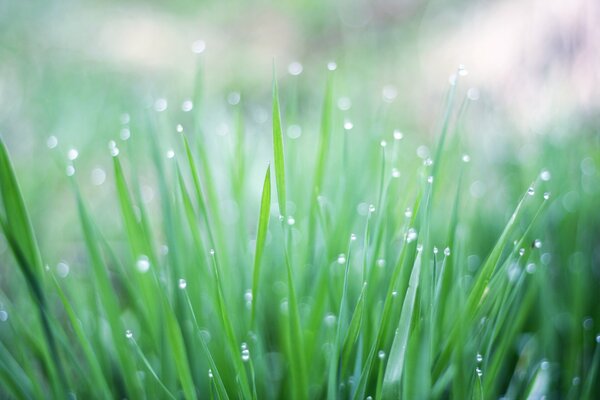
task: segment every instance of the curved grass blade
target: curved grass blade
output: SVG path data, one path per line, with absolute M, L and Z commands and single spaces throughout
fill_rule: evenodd
M 286 197 L 285 174 L 284 157 L 283 136 L 281 124 L 281 116 L 278 89 L 274 65 L 273 67 L 272 112 L 273 126 L 272 128 L 274 152 L 274 164 L 276 179 L 276 188 L 278 197 L 279 209 L 281 215 L 286 216 Z

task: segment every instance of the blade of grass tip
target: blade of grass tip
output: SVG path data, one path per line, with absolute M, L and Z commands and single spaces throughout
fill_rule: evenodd
M 274 164 L 276 180 L 276 187 L 278 199 L 280 215 L 286 217 L 286 195 L 285 176 L 284 155 L 283 138 L 278 88 L 275 72 L 275 65 L 273 65 L 272 103 L 272 128 L 274 152 Z
M 265 245 L 269 219 L 271 197 L 270 166 L 267 166 L 263 187 L 260 207 L 256 241 L 255 254 L 253 268 L 252 299 L 251 324 L 250 323 L 251 329 L 254 329 L 256 314 L 257 301 L 260 273 L 260 265 Z
M 362 324 L 365 305 L 365 296 L 367 284 L 368 283 L 364 282 L 351 318 L 347 333 L 342 343 L 341 362 L 340 376 L 343 378 L 347 373 L 350 367 L 351 367 L 350 362 L 354 346 L 358 340 Z
M 399 397 L 400 391 L 400 383 L 404 366 L 406 351 L 417 294 L 421 269 L 421 259 L 422 251 L 417 249 L 417 255 L 412 270 L 408 288 L 404 299 L 397 332 L 393 340 L 386 366 L 383 381 L 383 394 L 385 398 Z

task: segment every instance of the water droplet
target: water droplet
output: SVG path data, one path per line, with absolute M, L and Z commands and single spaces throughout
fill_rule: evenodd
M 174 150 L 170 149 L 166 152 L 166 157 L 169 159 L 173 159 L 175 155 L 175 154 Z
M 531 196 L 533 196 L 535 193 L 535 191 L 533 187 L 529 187 L 527 191 L 527 194 Z
M 368 396 L 364 399 L 367 400 L 373 400 L 373 397 L 372 396 Z
M 392 85 L 387 85 L 383 87 L 382 92 L 382 96 L 384 101 L 390 103 L 395 100 L 398 95 L 398 91 L 396 87 Z
M 422 244 L 418 244 L 416 248 L 416 249 L 419 253 L 422 252 L 423 248 L 423 245 Z
M 429 155 L 430 152 L 428 147 L 424 145 L 420 145 L 416 150 L 416 153 L 418 157 L 422 159 L 426 159 L 430 154 Z
M 397 291 L 393 291 L 391 295 L 393 296 L 391 297 L 397 297 L 398 293 Z
M 238 105 L 241 99 L 241 95 L 239 92 L 235 91 L 231 92 L 230 92 L 227 97 L 227 102 L 231 105 Z
M 332 61 L 327 64 L 327 68 L 329 71 L 333 71 L 337 69 L 337 64 L 334 62 Z
M 540 174 L 540 178 L 544 181 L 549 181 L 551 178 L 551 174 L 548 170 L 544 169 L 545 170 L 542 170 Z
M 386 357 L 386 353 L 382 350 L 381 349 L 378 353 L 378 357 L 381 361 L 382 360 Z
M 483 374 L 482 370 L 478 367 L 476 369 L 476 373 L 478 377 L 481 377 Z
M 209 251 L 209 254 L 212 256 L 216 255 L 215 254 L 215 250 L 211 248 Z
M 550 197 L 550 192 L 545 192 L 543 195 L 544 200 L 548 200 Z
M 287 136 L 292 139 L 296 139 L 300 137 L 302 133 L 302 129 L 299 125 L 291 124 L 293 125 L 289 125 L 286 131 Z
M 200 54 L 204 52 L 206 48 L 206 43 L 203 41 L 205 40 L 197 40 L 193 42 L 191 48 L 192 52 L 196 54 Z
M 350 236 L 350 240 L 353 241 L 355 241 L 357 238 L 356 234 L 352 233 Z
M 70 271 L 70 267 L 69 266 L 66 262 L 62 261 L 58 263 L 56 267 L 57 275 L 62 278 L 63 278 L 67 277 Z
M 185 279 L 181 278 L 180 278 L 178 282 L 178 287 L 181 289 L 185 289 L 187 287 L 187 283 Z
M 448 79 L 449 84 L 452 86 L 454 86 L 456 84 L 457 76 L 456 74 L 451 74 Z
M 73 176 L 75 173 L 75 169 L 73 165 L 67 165 L 66 170 L 66 175 L 69 176 Z
M 154 107 L 155 111 L 160 112 L 161 112 L 165 111 L 168 107 L 168 103 L 166 99 L 164 98 L 158 98 L 160 99 L 156 99 L 154 103 Z
M 431 166 L 433 164 L 433 160 L 431 158 L 427 158 L 423 161 L 423 165 L 426 166 Z
M 476 88 L 472 87 L 474 88 L 469 88 L 467 91 L 467 98 L 472 101 L 477 101 L 480 97 L 480 92 L 478 88 Z
M 132 339 L 133 337 L 133 332 L 130 330 L 128 328 L 125 332 L 125 335 L 127 339 Z
M 468 71 L 463 63 L 458 66 L 458 73 L 460 76 L 464 76 L 468 75 Z
M 213 375 L 212 369 L 208 369 L 208 377 L 209 379 L 213 379 L 214 376 Z
M 444 255 L 446 256 L 450 256 L 451 252 L 449 247 L 446 247 L 444 250 Z
M 78 152 L 75 148 L 72 148 L 68 151 L 67 155 L 68 159 L 72 161 L 73 161 L 78 158 L 79 153 Z
M 336 318 L 335 314 L 329 313 L 324 317 L 324 321 L 325 323 L 328 327 L 332 327 L 335 324 Z
M 462 161 L 466 163 L 469 163 L 471 159 L 469 155 L 468 154 L 464 154 L 462 157 Z
M 185 99 L 187 100 L 184 100 L 181 106 L 181 108 L 183 112 L 188 112 L 192 110 L 193 108 L 193 102 L 189 99 Z
M 251 289 L 247 289 L 244 294 L 244 300 L 247 302 L 251 302 L 253 300 L 253 296 L 252 291 Z
M 540 239 L 535 239 L 533 245 L 534 243 L 534 247 L 539 249 L 540 248 L 542 247 L 542 243 Z
M 346 258 L 345 254 L 341 253 L 340 255 L 339 253 L 337 260 L 338 264 L 345 264 L 346 262 Z
M 295 224 L 295 220 L 294 217 L 290 216 L 289 216 L 287 220 L 287 224 L 291 226 L 292 226 Z
M 372 204 L 371 203 L 368 207 L 368 212 L 370 213 L 374 213 L 375 211 L 375 206 Z
M 380 258 L 376 260 L 376 265 L 381 268 L 382 266 L 383 268 L 386 264 L 386 263 L 385 259 L 381 258 Z
M 180 133 L 184 131 L 182 130 L 184 130 L 182 125 L 181 124 L 177 124 L 176 129 L 176 131 Z
M 519 249 L 519 255 L 522 256 L 524 255 L 525 251 L 525 250 L 526 249 L 523 248 Z
M 407 243 L 409 243 L 415 240 L 417 237 L 418 236 L 416 230 L 413 228 L 409 228 L 406 235 L 406 239 Z
M 412 209 L 410 208 L 406 208 L 405 212 L 404 213 L 405 217 L 408 218 L 412 217 Z
M 439 251 L 437 247 L 434 246 L 433 249 L 433 254 L 438 254 Z
M 593 319 L 588 317 L 583 322 L 583 328 L 586 330 L 591 330 L 593 326 Z
M 343 126 L 345 130 L 349 130 L 353 129 L 353 123 L 349 120 L 345 120 L 344 124 L 343 125 Z
M 248 362 L 250 358 L 250 353 L 248 349 L 246 348 L 242 348 L 241 355 L 242 361 L 244 362 Z
M 340 97 L 337 102 L 337 105 L 340 110 L 345 111 L 349 110 L 352 106 L 352 102 L 351 102 L 350 98 L 346 97 Z
M 4 310 L 0 310 L 0 321 L 2 322 L 6 322 L 8 319 L 8 312 Z
M 281 313 L 286 314 L 288 313 L 288 303 L 287 299 L 283 299 L 280 304 L 280 309 Z
M 580 377 L 577 376 L 572 379 L 572 385 L 574 386 L 578 386 L 580 383 Z
M 433 181 L 433 176 L 429 176 L 427 179 L 427 182 L 431 184 Z
M 403 134 L 400 130 L 396 129 L 393 132 L 393 136 L 395 140 L 400 140 L 404 138 Z
M 46 143 L 46 144 L 49 149 L 53 149 L 58 145 L 58 141 L 57 137 L 52 135 L 53 136 L 48 137 Z
M 479 353 L 477 353 L 476 357 L 476 361 L 479 363 L 481 363 L 483 360 L 483 356 Z
M 106 175 L 105 171 L 101 168 L 99 167 L 95 167 L 91 172 L 91 180 L 93 185 L 98 186 L 102 185 L 105 181 L 106 179 Z
M 543 360 L 540 365 L 540 367 L 542 370 L 546 370 L 550 367 L 550 363 L 546 360 Z
M 380 146 L 384 148 L 387 146 L 387 142 L 385 140 L 381 140 L 380 142 Z
M 303 71 L 303 67 L 301 63 L 296 61 L 292 62 L 288 65 L 288 73 L 291 75 L 296 76 L 300 75 Z
M 596 337 L 596 343 L 600 343 L 600 335 L 599 333 Z
M 533 263 L 529 263 L 526 267 L 526 271 L 527 273 L 532 274 L 534 273 L 536 269 L 536 265 Z
M 119 155 L 119 151 L 118 147 L 115 146 L 110 149 L 111 156 L 113 157 L 117 157 Z
M 396 168 L 392 168 L 391 175 L 394 178 L 399 178 L 401 174 L 399 170 Z
M 136 263 L 136 267 L 140 273 L 145 273 L 148 271 L 150 267 L 150 263 L 148 257 L 145 255 L 140 255 L 137 260 Z

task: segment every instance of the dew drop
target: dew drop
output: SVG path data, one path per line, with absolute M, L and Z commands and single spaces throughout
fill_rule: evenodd
M 231 105 L 238 105 L 241 99 L 241 95 L 239 92 L 235 91 L 231 92 L 230 92 L 227 97 L 227 102 Z
M 295 223 L 295 218 L 291 216 L 289 216 L 287 220 L 287 223 L 289 226 L 293 226 Z
M 130 330 L 128 328 L 125 332 L 125 335 L 127 339 L 132 339 L 133 337 L 133 332 Z
M 213 379 L 214 376 L 213 375 L 212 369 L 208 369 L 208 377 L 209 379 Z
M 431 184 L 433 181 L 433 176 L 429 176 L 427 179 L 427 182 Z
M 375 211 L 375 206 L 372 204 L 371 203 L 368 207 L 368 212 L 370 213 L 374 213 Z
M 381 140 L 380 142 L 380 146 L 384 148 L 387 146 L 387 142 L 385 140 Z
M 396 87 L 392 85 L 387 85 L 383 87 L 382 92 L 382 96 L 384 101 L 390 103 L 395 100 L 398 95 L 398 91 Z
M 574 386 L 578 386 L 580 383 L 580 377 L 577 376 L 572 379 L 572 385 Z
M 338 264 L 345 264 L 346 262 L 346 255 L 342 253 L 340 255 L 339 253 L 337 260 Z
M 8 312 L 4 310 L 0 310 L 0 321 L 2 322 L 6 322 L 8 319 Z
M 297 76 L 301 74 L 303 71 L 303 67 L 301 63 L 296 61 L 292 62 L 288 65 L 288 73 L 293 76 Z
M 243 362 L 248 362 L 250 358 L 250 353 L 248 349 L 247 348 L 243 348 L 241 352 L 241 357 Z
M 450 256 L 451 252 L 449 247 L 446 247 L 444 250 L 444 255 L 446 256 Z
M 545 192 L 543 196 L 544 200 L 548 200 L 550 197 L 550 192 Z
M 448 81 L 451 86 L 455 86 L 456 85 L 457 75 L 455 74 L 451 74 L 448 79 Z
M 73 176 L 75 173 L 75 169 L 73 165 L 68 165 L 66 168 L 66 175 L 69 176 Z
M 586 330 L 591 330 L 593 326 L 593 319 L 591 318 L 586 318 L 583 322 L 583 328 Z
M 337 102 L 337 105 L 340 110 L 345 111 L 349 110 L 352 106 L 352 102 L 351 102 L 350 98 L 346 97 L 340 97 Z
M 406 208 L 405 212 L 404 213 L 405 217 L 408 218 L 412 217 L 413 213 L 412 214 L 412 209 L 410 208 Z
M 136 263 L 136 267 L 140 273 L 145 273 L 148 271 L 150 267 L 150 263 L 148 257 L 145 255 L 140 255 L 137 260 Z
M 122 113 L 119 118 L 121 124 L 128 124 L 130 121 L 130 115 L 127 113 Z
M 474 88 L 469 88 L 467 91 L 467 98 L 472 101 L 477 101 L 480 97 L 480 93 L 478 88 L 476 88 L 472 87 Z
M 423 165 L 427 166 L 431 166 L 433 164 L 433 160 L 431 158 L 427 158 L 423 161 Z
M 535 193 L 535 191 L 533 187 L 529 187 L 527 191 L 527 194 L 531 196 L 533 196 Z
M 533 263 L 529 263 L 526 267 L 526 271 L 527 273 L 532 274 L 534 273 L 536 269 L 536 265 Z
M 185 289 L 187 287 L 187 283 L 185 279 L 181 278 L 180 278 L 178 282 L 178 285 L 179 289 Z
M 115 146 L 110 149 L 111 156 L 113 157 L 117 157 L 119 155 L 119 151 L 118 147 Z
M 394 178 L 399 178 L 401 174 L 399 170 L 396 168 L 392 168 L 391 175 Z
M 378 357 L 381 361 L 382 360 L 386 357 L 386 353 L 382 350 L 381 349 L 378 353 Z
M 409 243 L 413 241 L 417 238 L 417 233 L 415 229 L 410 227 L 406 235 L 406 239 L 407 243 Z
M 483 356 L 479 353 L 477 353 L 476 357 L 476 361 L 479 363 L 481 363 L 483 360 Z
M 105 171 L 101 168 L 99 167 L 95 167 L 91 172 L 91 180 L 93 185 L 98 186 L 102 185 L 105 181 L 106 179 L 106 175 Z
M 519 249 L 519 255 L 522 256 L 524 255 L 525 251 L 525 250 L 526 249 L 523 248 Z
M 181 106 L 181 108 L 183 112 L 188 112 L 192 110 L 193 108 L 193 102 L 189 99 L 185 99 L 187 100 L 184 100 Z
M 600 343 L 600 335 L 599 333 L 596 337 L 596 343 Z
M 396 129 L 393 132 L 393 136 L 395 140 L 399 140 L 403 139 L 403 134 L 400 130 Z
M 324 322 L 328 327 L 332 327 L 335 323 L 336 319 L 336 317 L 334 314 L 330 313 L 328 313 L 324 318 Z
M 66 278 L 68 275 L 70 271 L 70 267 L 69 266 L 66 262 L 62 261 L 58 263 L 56 267 L 57 275 L 62 278 Z
M 381 258 L 380 258 L 376 260 L 376 265 L 381 268 L 385 266 L 386 264 L 386 263 L 385 259 Z
M 417 252 L 420 252 L 418 253 L 422 252 L 423 248 L 423 245 L 422 244 L 418 244 L 416 248 Z
M 253 298 L 252 291 L 251 289 L 247 289 L 244 294 L 244 300 L 247 302 L 252 302 Z
M 393 296 L 391 297 L 397 297 L 398 293 L 397 291 L 393 291 L 391 295 Z
M 53 149 L 58 145 L 58 141 L 57 137 L 52 135 L 53 136 L 48 137 L 46 143 L 46 144 L 49 149 Z
M 211 248 L 209 251 L 209 254 L 212 256 L 216 255 L 215 254 L 215 250 Z
M 478 367 L 476 369 L 476 373 L 478 377 L 481 377 L 483 374 L 482 370 Z
M 438 254 L 439 251 L 437 247 L 434 246 L 433 249 L 433 254 Z
M 333 71 L 337 69 L 337 65 L 334 61 L 330 61 L 327 65 L 327 69 L 330 71 Z
M 466 163 L 469 163 L 471 159 L 469 155 L 468 154 L 464 154 L 462 157 L 462 161 Z
M 200 54 L 204 52 L 206 48 L 206 43 L 203 41 L 205 40 L 197 40 L 193 42 L 191 48 L 192 52 L 196 54 Z
M 68 159 L 72 161 L 78 158 L 79 154 L 77 150 L 75 148 L 71 148 L 68 152 L 67 155 Z
M 174 150 L 170 149 L 166 152 L 166 157 L 169 159 L 173 159 L 175 155 L 175 154 Z
M 544 181 L 549 181 L 551 178 L 551 174 L 548 170 L 544 169 L 545 170 L 542 170 L 540 174 L 540 178 Z
M 458 74 L 461 76 L 466 76 L 468 75 L 468 71 L 463 63 L 458 66 Z
M 535 239 L 534 242 L 534 247 L 539 249 L 540 248 L 542 247 L 542 243 L 540 239 Z
M 343 126 L 345 130 L 349 130 L 353 129 L 353 123 L 349 120 L 345 120 Z
M 179 123 L 176 127 L 176 131 L 180 133 L 183 132 L 183 126 L 180 124 Z
M 168 103 L 166 99 L 164 98 L 158 98 L 160 99 L 156 99 L 154 103 L 154 110 L 158 112 L 162 112 L 166 110 L 168 107 Z
M 292 139 L 296 139 L 300 137 L 302 133 L 302 129 L 299 125 L 291 124 L 293 125 L 289 125 L 286 131 L 287 136 Z
M 356 234 L 352 233 L 350 236 L 350 240 L 353 241 L 355 241 L 357 238 Z

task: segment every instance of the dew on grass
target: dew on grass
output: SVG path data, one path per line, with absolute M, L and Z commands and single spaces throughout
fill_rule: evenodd
M 399 178 L 401 174 L 399 170 L 398 169 L 394 167 L 395 168 L 392 168 L 391 172 L 391 176 L 394 178 Z
M 551 194 L 549 193 L 551 192 L 546 192 L 543 194 L 543 198 L 546 200 L 548 200 L 549 199 Z
M 586 330 L 591 330 L 593 326 L 593 319 L 589 317 L 583 321 L 583 328 Z
M 289 216 L 287 220 L 287 224 L 290 226 L 293 226 L 295 223 L 295 218 L 293 216 Z
M 244 341 L 241 345 L 241 355 L 242 361 L 246 362 L 249 361 L 250 357 L 250 353 L 246 343 Z
M 125 141 L 129 139 L 131 135 L 130 129 L 128 127 L 124 127 L 122 128 L 121 128 L 119 136 L 121 140 Z
M 580 383 L 580 377 L 577 376 L 572 379 L 572 385 L 574 386 L 578 386 Z
M 388 103 L 390 103 L 396 99 L 398 95 L 398 91 L 396 87 L 392 85 L 387 85 L 383 87 L 382 92 L 382 96 L 384 101 Z
M 106 179 L 106 175 L 105 171 L 101 168 L 99 167 L 95 167 L 91 172 L 91 181 L 93 185 L 98 186 L 102 185 L 105 181 Z
M 332 327 L 335 323 L 336 319 L 336 317 L 334 314 L 330 313 L 328 313 L 324 318 L 324 322 L 328 327 Z
M 327 69 L 330 71 L 333 71 L 337 69 L 337 65 L 334 61 L 330 61 L 327 65 Z
M 62 261 L 58 263 L 56 267 L 57 275 L 62 278 L 66 278 L 68 275 L 70 271 L 70 267 L 69 266 L 66 262 Z
M 427 158 L 423 161 L 423 165 L 426 166 L 431 166 L 433 164 L 433 160 L 431 158 Z
M 435 245 L 433 248 L 433 254 L 438 254 L 438 250 L 439 251 L 437 247 Z
M 353 124 L 350 120 L 345 120 L 343 127 L 345 130 L 349 130 L 353 129 L 354 125 Z
M 527 194 L 531 196 L 533 196 L 535 193 L 535 191 L 533 187 L 529 187 L 527 191 Z
M 371 203 L 368 207 L 368 212 L 370 213 L 374 213 L 375 211 L 376 210 L 374 205 L 372 204 Z
M 177 124 L 176 129 L 177 132 L 180 133 L 184 131 L 182 130 L 184 130 L 182 125 L 181 124 Z
M 477 376 L 480 377 L 484 374 L 483 373 L 481 369 L 482 368 L 477 367 L 475 371 L 476 371 Z
M 543 360 L 540 365 L 540 367 L 542 370 L 546 370 L 550 367 L 550 363 L 546 360 Z
M 373 397 L 372 396 L 368 396 L 364 399 L 367 400 L 373 400 Z
M 378 357 L 381 361 L 382 360 L 386 357 L 386 355 L 385 351 L 381 350 L 380 349 L 378 353 Z
M 522 256 L 525 254 L 525 250 L 524 248 L 520 248 L 519 251 L 519 255 Z
M 292 62 L 288 65 L 288 73 L 293 76 L 297 76 L 301 74 L 303 71 L 303 67 L 301 63 L 296 61 Z
M 534 273 L 536 269 L 536 265 L 533 263 L 529 263 L 526 267 L 526 271 L 527 273 L 532 274 Z
M 392 297 L 397 297 L 398 293 L 397 291 L 394 291 L 391 293 Z
M 381 258 L 380 258 L 376 260 L 376 265 L 381 268 L 382 266 L 383 268 L 386 264 L 386 263 L 385 259 Z
M 162 112 L 166 110 L 168 107 L 168 103 L 166 99 L 164 98 L 159 98 L 155 100 L 154 105 L 154 110 L 158 112 Z
M 478 88 L 472 87 L 467 90 L 467 98 L 472 101 L 477 101 L 480 97 L 480 93 Z
M 542 247 L 542 243 L 540 239 L 535 239 L 533 244 L 535 248 L 539 249 L 540 248 Z
M 404 213 L 405 217 L 408 218 L 412 217 L 412 209 L 409 207 L 408 209 L 407 207 Z
M 0 322 L 6 322 L 8 319 L 8 312 L 4 310 L 0 310 Z
M 457 75 L 455 74 L 451 74 L 448 79 L 448 81 L 451 86 L 455 86 L 456 85 Z
M 351 232 L 350 239 L 351 241 L 355 241 L 357 238 L 356 234 L 352 233 Z
M 552 255 L 549 253 L 543 253 L 540 258 L 541 258 L 541 262 L 545 265 L 549 265 L 550 261 L 551 261 Z
M 209 379 L 213 379 L 214 376 L 213 375 L 212 369 L 209 368 L 208 371 L 208 377 Z
M 429 176 L 427 179 L 427 181 L 429 184 L 433 183 L 433 178 L 434 180 L 433 176 Z
M 119 154 L 119 148 L 115 146 L 111 148 L 110 151 L 112 157 L 117 157 Z
M 471 159 L 469 155 L 468 154 L 464 154 L 462 157 L 462 161 L 465 163 L 469 163 Z
M 600 335 L 599 333 L 596 337 L 596 343 L 600 343 Z
M 403 139 L 403 134 L 399 129 L 395 129 L 393 132 L 393 137 L 395 140 L 399 140 Z
M 194 41 L 191 46 L 191 48 L 192 52 L 196 54 L 200 54 L 204 52 L 206 48 L 206 44 L 204 40 L 199 39 L 199 40 Z
M 408 232 L 407 230 L 406 239 L 407 243 L 409 243 L 413 241 L 417 238 L 417 233 L 415 229 L 413 228 L 409 228 Z
M 444 255 L 446 256 L 450 256 L 451 252 L 449 247 L 446 247 L 444 250 Z
M 548 170 L 544 169 L 545 170 L 542 170 L 540 174 L 540 178 L 544 181 L 549 181 L 551 178 L 551 174 Z
M 286 131 L 287 136 L 291 139 L 295 139 L 299 138 L 302 134 L 302 130 L 300 126 L 295 124 L 291 124 L 293 125 L 289 125 Z
M 417 252 L 420 252 L 418 253 L 422 252 L 423 248 L 423 245 L 422 244 L 418 244 L 416 248 Z
M 288 308 L 289 308 L 288 304 L 288 300 L 287 299 L 283 299 L 280 304 L 280 309 L 281 313 L 286 314 L 288 313 Z
M 417 147 L 416 152 L 417 156 L 422 159 L 425 159 L 430 156 L 430 151 L 428 147 L 424 145 L 420 145 L 422 146 Z
M 468 75 L 468 71 L 463 63 L 458 66 L 458 74 L 461 76 L 466 76 Z
M 179 289 L 185 289 L 187 286 L 187 282 L 184 278 L 180 278 L 178 282 L 178 285 Z
M 58 140 L 56 136 L 52 135 L 47 138 L 46 144 L 49 149 L 54 149 L 58 144 Z
M 380 146 L 383 148 L 385 148 L 387 146 L 387 142 L 385 140 L 381 140 L 380 142 Z
M 189 99 L 185 99 L 187 100 L 184 100 L 181 106 L 182 111 L 185 112 L 190 112 L 193 108 L 193 102 Z
M 175 154 L 174 150 L 170 149 L 166 152 L 166 157 L 169 159 L 173 159 L 175 155 Z
M 241 95 L 239 92 L 235 91 L 231 92 L 227 95 L 227 102 L 231 105 L 235 105 L 239 104 L 241 99 Z
M 337 259 L 337 263 L 340 264 L 345 264 L 346 260 L 346 255 L 342 253 L 338 255 Z
M 130 115 L 127 113 L 122 113 L 119 118 L 120 122 L 124 125 L 129 123 L 130 121 Z
M 211 248 L 209 251 L 209 254 L 212 256 L 216 255 L 215 254 L 215 250 Z
M 136 267 L 140 273 L 145 273 L 148 271 L 150 267 L 150 263 L 148 257 L 145 255 L 140 255 L 137 260 L 136 263 Z
M 345 111 L 349 110 L 352 106 L 352 102 L 351 102 L 350 98 L 346 97 L 340 97 L 337 102 L 337 106 L 340 110 Z
M 479 353 L 477 353 L 476 358 L 477 363 L 481 363 L 483 360 L 483 356 Z
M 127 339 L 132 339 L 133 337 L 133 332 L 129 329 L 128 329 L 125 331 L 125 335 Z
M 244 294 L 244 300 L 247 302 L 252 302 L 253 298 L 252 290 L 251 289 L 247 289 Z
M 75 169 L 73 165 L 67 165 L 66 170 L 66 175 L 69 176 L 73 176 L 75 173 Z

